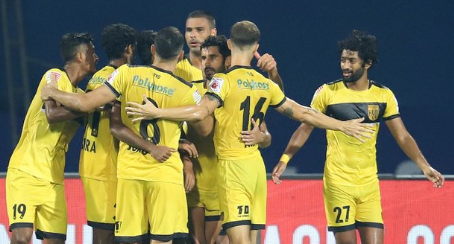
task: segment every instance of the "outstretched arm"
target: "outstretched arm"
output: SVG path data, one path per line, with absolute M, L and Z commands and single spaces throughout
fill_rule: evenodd
M 285 170 L 288 162 L 298 151 L 305 143 L 308 139 L 314 127 L 308 124 L 302 123 L 293 134 L 281 158 L 277 164 L 274 168 L 272 172 L 272 178 L 274 183 L 277 184 L 281 183 L 280 177 Z
M 187 106 L 170 108 L 158 108 L 151 103 L 144 95 L 144 104 L 140 104 L 132 102 L 128 102 L 126 109 L 128 115 L 138 116 L 132 120 L 135 121 L 139 121 L 145 119 L 153 119 L 158 118 L 171 120 L 176 121 L 200 121 L 204 119 L 208 116 L 212 114 L 215 109 L 219 106 L 219 101 L 212 96 L 208 95 L 204 95 L 202 99 L 199 104 Z
M 370 124 L 364 124 L 360 123 L 365 119 L 363 118 L 350 120 L 346 121 L 342 121 L 332 118 L 321 113 L 316 110 L 309 107 L 303 106 L 288 98 L 281 106 L 275 109 L 282 114 L 288 117 L 311 125 L 319 128 L 340 131 L 348 135 L 356 138 L 362 142 L 364 142 L 364 138 L 370 138 L 373 131 Z
M 57 81 L 53 81 L 43 86 L 41 93 L 41 97 L 43 101 L 47 101 L 52 99 L 68 108 L 78 111 L 85 112 L 89 112 L 94 110 L 115 99 L 114 93 L 110 91 L 108 87 L 104 85 L 97 88 L 90 92 L 86 93 L 71 93 L 60 91 L 57 87 Z
M 423 155 L 414 139 L 407 130 L 404 125 L 403 121 L 399 118 L 395 118 L 390 120 L 386 121 L 386 124 L 395 139 L 397 143 L 403 151 L 411 160 L 417 164 L 419 168 L 423 171 L 424 175 L 433 183 L 434 187 L 439 188 L 443 187 L 444 181 L 444 177 L 436 170 L 432 168 Z

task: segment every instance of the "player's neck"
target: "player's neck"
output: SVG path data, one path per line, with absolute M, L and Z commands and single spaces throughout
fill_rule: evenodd
M 347 83 L 346 84 L 348 88 L 349 89 L 353 90 L 360 91 L 368 90 L 370 86 L 370 83 L 368 77 L 367 79 L 367 75 L 363 75 L 362 77 L 355 82 L 351 82 Z
M 65 64 L 64 69 L 66 72 L 73 86 L 77 86 L 78 82 L 79 83 L 88 75 L 87 72 L 83 71 L 77 64 L 73 63 L 67 63 L 69 64 Z
M 192 65 L 193 66 L 200 70 L 202 70 L 202 62 L 201 55 L 200 53 L 190 52 L 189 53 L 189 59 Z
M 159 58 L 155 58 L 157 59 L 153 62 L 153 66 L 157 67 L 164 70 L 169 71 L 173 73 L 174 73 L 176 66 L 176 65 L 178 61 L 177 59 L 173 60 L 160 60 Z
M 118 68 L 119 67 L 127 63 L 128 63 L 126 59 L 114 59 L 109 61 L 109 65 L 113 66 Z

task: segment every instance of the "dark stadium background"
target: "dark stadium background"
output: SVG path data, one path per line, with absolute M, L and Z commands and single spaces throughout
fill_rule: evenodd
M 308 106 L 315 90 L 323 83 L 338 79 L 340 75 L 338 60 L 337 41 L 345 37 L 355 28 L 377 35 L 380 63 L 370 71 L 370 78 L 391 88 L 398 99 L 403 120 L 431 164 L 445 174 L 454 174 L 452 155 L 454 148 L 452 123 L 454 110 L 452 104 L 452 68 L 454 53 L 454 19 L 452 15 L 454 2 L 449 0 L 435 1 L 395 1 L 391 0 L 375 1 L 272 1 L 268 0 L 256 1 L 118 1 L 68 1 L 24 1 L 16 13 L 16 1 L 1 0 L 2 30 L 0 68 L 2 87 L 0 91 L 0 172 L 6 171 L 9 158 L 16 144 L 13 137 L 14 127 L 10 116 L 15 113 L 17 133 L 21 130 L 28 103 L 23 101 L 25 96 L 21 80 L 28 80 L 31 98 L 34 94 L 38 83 L 42 75 L 48 68 L 61 67 L 62 63 L 59 56 L 58 43 L 62 33 L 90 31 L 94 36 L 97 53 L 100 58 L 98 68 L 103 67 L 107 61 L 100 45 L 100 34 L 103 27 L 109 24 L 121 22 L 140 30 L 149 29 L 158 30 L 166 26 L 173 25 L 184 31 L 184 25 L 187 14 L 193 10 L 202 9 L 210 11 L 216 16 L 218 33 L 228 35 L 230 26 L 237 21 L 248 19 L 255 22 L 261 30 L 262 37 L 259 52 L 270 52 L 278 62 L 279 71 L 284 81 L 287 96 Z M 285 118 L 271 110 L 267 115 L 266 120 L 273 137 L 273 142 L 270 148 L 262 151 L 267 165 L 267 171 L 270 172 L 279 158 L 298 123 Z M 298 173 L 323 173 L 325 143 L 323 130 L 316 130 L 306 145 L 289 164 L 296 167 Z M 397 165 L 407 159 L 395 142 L 383 122 L 378 141 L 379 173 L 394 173 Z M 80 130 L 72 142 L 67 158 L 66 172 L 77 172 L 81 135 Z M 28 76 L 23 78 L 19 63 L 19 35 L 21 26 L 16 19 L 17 13 L 21 14 L 27 61 Z M 13 67 L 11 74 L 15 84 L 13 90 L 8 90 L 6 84 L 7 76 L 5 57 L 5 48 L 10 49 Z M 14 94 L 15 109 L 12 114 L 7 98 L 10 93 Z M 5 26 L 12 40 L 11 45 L 5 46 Z

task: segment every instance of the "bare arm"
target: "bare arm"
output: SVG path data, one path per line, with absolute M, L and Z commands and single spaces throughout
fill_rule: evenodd
M 282 91 L 284 91 L 284 87 L 283 82 L 278 72 L 277 67 L 277 63 L 272 55 L 265 53 L 264 55 L 260 55 L 260 54 L 256 52 L 254 56 L 256 57 L 257 61 L 257 65 L 259 69 L 268 73 L 268 78 L 274 82 L 279 86 Z
M 88 93 L 72 93 L 61 91 L 57 88 L 55 80 L 54 81 L 44 86 L 42 90 L 41 95 L 42 100 L 46 101 L 52 99 L 59 103 L 63 104 L 64 106 L 74 110 L 84 112 L 88 112 L 92 111 L 101 106 L 115 99 L 114 93 L 110 91 L 108 87 L 104 85 L 99 87 Z
M 308 139 L 314 127 L 308 124 L 302 123 L 293 134 L 280 160 L 275 167 L 272 172 L 272 179 L 275 184 L 279 184 L 282 182 L 279 178 L 285 170 L 288 162 L 297 152 L 305 143 Z
M 198 134 L 204 137 L 208 136 L 213 130 L 214 128 L 214 118 L 213 113 L 202 120 L 189 122 L 190 126 L 191 126 L 196 130 Z
M 364 118 L 350 120 L 346 121 L 342 121 L 332 118 L 321 113 L 309 107 L 303 106 L 299 104 L 288 98 L 281 106 L 275 109 L 282 114 L 288 117 L 311 125 L 319 128 L 340 131 L 350 136 L 352 136 L 363 142 L 363 138 L 369 138 L 373 131 L 370 124 L 361 124 Z
M 152 143 L 147 141 L 133 132 L 132 130 L 123 124 L 121 117 L 121 110 L 120 103 L 115 102 L 112 108 L 110 116 L 110 128 L 111 132 L 117 139 L 122 141 L 131 146 L 142 149 L 149 153 L 158 161 L 163 162 L 167 160 L 171 155 L 171 154 L 177 150 L 168 147 L 162 146 L 157 146 Z
M 85 113 L 77 112 L 69 109 L 63 106 L 58 106 L 56 102 L 53 100 L 49 100 L 44 102 L 45 112 L 48 123 L 51 124 L 60 122 L 70 120 L 81 117 L 85 115 Z
M 391 120 L 386 121 L 386 125 L 387 125 L 391 133 L 399 146 L 408 157 L 417 164 L 419 168 L 423 171 L 425 175 L 430 181 L 434 183 L 434 187 L 438 188 L 442 187 L 444 182 L 444 178 L 437 170 L 433 169 L 423 155 L 414 139 L 407 130 L 404 125 L 403 121 L 399 117 Z
M 212 114 L 215 109 L 219 106 L 219 101 L 212 96 L 208 95 L 204 95 L 200 103 L 196 105 L 187 106 L 161 109 L 156 107 L 144 97 L 145 104 L 140 104 L 132 102 L 128 102 L 128 107 L 125 108 L 129 115 L 138 116 L 132 121 L 139 121 L 145 119 L 150 119 L 159 118 L 171 120 L 176 121 L 200 121 Z

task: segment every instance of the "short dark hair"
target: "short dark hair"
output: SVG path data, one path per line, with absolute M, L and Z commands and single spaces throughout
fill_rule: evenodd
M 244 20 L 246 21 L 241 21 L 234 24 L 231 29 L 230 34 L 230 38 L 233 43 L 237 46 L 241 48 L 241 47 L 256 44 L 259 42 L 260 38 L 260 32 L 258 28 L 253 22 L 248 21 Z
M 185 40 L 183 36 L 179 30 L 175 27 L 167 27 L 157 32 L 155 40 L 156 54 L 161 58 L 165 60 L 171 59 L 177 57 L 182 50 Z
M 214 15 L 207 11 L 199 10 L 197 10 L 192 12 L 188 15 L 187 19 L 192 18 L 203 18 L 207 19 L 210 25 L 211 30 L 212 29 L 216 27 L 216 21 Z
M 137 40 L 137 44 L 136 48 L 138 56 L 142 65 L 150 65 L 152 61 L 152 55 L 150 47 L 155 43 L 155 39 L 157 34 L 158 33 L 152 30 L 145 30 L 138 33 Z
M 378 63 L 377 39 L 375 36 L 366 34 L 367 33 L 357 30 L 353 30 L 350 36 L 347 38 L 338 42 L 339 51 L 340 55 L 344 50 L 357 51 L 359 57 L 366 63 L 370 61 L 371 67 L 377 63 Z
M 227 38 L 223 35 L 219 35 L 217 36 L 210 36 L 200 45 L 201 50 L 212 46 L 217 46 L 219 50 L 219 53 L 223 56 L 224 60 L 229 56 L 231 56 L 231 51 L 228 47 L 227 42 Z
M 60 52 L 61 56 L 65 63 L 70 61 L 75 57 L 79 50 L 78 51 L 79 46 L 85 44 L 85 45 L 89 45 L 93 43 L 93 38 L 91 34 L 87 33 L 68 33 L 64 35 L 63 35 L 60 42 Z
M 125 53 L 125 49 L 130 45 L 136 45 L 136 32 L 133 28 L 129 26 L 124 24 L 119 23 L 117 24 L 112 24 L 105 27 L 102 32 L 101 37 L 102 46 L 109 60 L 122 58 L 123 54 Z

